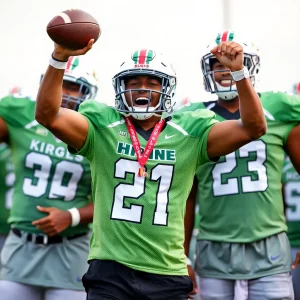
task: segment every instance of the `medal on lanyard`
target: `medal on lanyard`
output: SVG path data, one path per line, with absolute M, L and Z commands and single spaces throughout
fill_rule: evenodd
M 134 125 L 130 119 L 131 118 L 125 117 L 125 120 L 128 131 L 129 132 L 132 143 L 137 159 L 139 163 L 140 167 L 138 171 L 138 177 L 143 177 L 141 176 L 147 177 L 147 174 L 144 167 L 148 160 L 158 139 L 160 133 L 164 125 L 165 121 L 166 120 L 162 119 L 156 124 L 146 145 L 145 149 L 143 153 L 141 153 L 141 149 L 139 139 L 138 139 Z

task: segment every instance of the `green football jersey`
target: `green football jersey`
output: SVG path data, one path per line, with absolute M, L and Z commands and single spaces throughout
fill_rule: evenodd
M 238 150 L 224 157 L 216 164 L 208 163 L 200 167 L 196 174 L 198 181 L 198 199 L 200 206 L 200 218 L 198 239 L 237 243 L 247 243 L 256 241 L 287 230 L 285 221 L 281 188 L 281 176 L 284 158 L 284 146 L 290 131 L 300 120 L 300 97 L 282 93 L 266 92 L 260 94 L 268 126 L 268 132 L 259 139 L 245 145 Z M 184 107 L 181 111 L 201 109 L 205 108 L 214 111 L 218 120 L 222 121 L 228 119 L 240 119 L 239 111 L 232 113 L 218 105 L 216 101 L 197 103 Z
M 88 137 L 83 147 L 78 153 L 90 159 L 93 182 L 93 189 L 95 208 L 89 259 L 101 259 L 117 261 L 133 269 L 157 274 L 180 275 L 186 275 L 187 271 L 183 245 L 184 239 L 184 220 L 186 200 L 190 191 L 197 166 L 209 161 L 207 153 L 207 139 L 210 128 L 217 122 L 212 112 L 208 111 L 187 113 L 182 116 L 176 116 L 167 121 L 146 164 L 147 177 L 141 177 L 137 175 L 139 167 L 128 131 L 123 117 L 112 108 L 94 101 L 86 101 L 80 107 L 80 112 L 87 118 L 89 125 Z M 137 129 L 137 134 L 142 148 L 146 146 L 147 140 Z
M 88 160 L 80 156 L 71 155 L 67 150 L 67 146 L 58 139 L 49 131 L 38 123 L 35 119 L 35 102 L 28 98 L 17 98 L 10 96 L 0 100 L 0 115 L 6 122 L 9 132 L 9 142 L 12 153 L 12 157 L 16 178 L 13 193 L 13 201 L 10 216 L 8 220 L 11 226 L 27 232 L 36 233 L 42 232 L 32 225 L 32 221 L 45 217 L 47 214 L 38 211 L 36 207 L 37 205 L 45 207 L 57 207 L 58 209 L 65 210 L 75 207 L 79 208 L 87 205 L 89 201 L 89 196 L 91 193 L 91 174 Z M 66 236 L 88 231 L 88 225 L 81 224 L 75 227 L 70 227 L 60 234 Z
M 284 195 L 284 198 L 286 206 L 286 219 L 288 228 L 288 232 L 287 232 L 290 243 L 292 247 L 299 248 L 300 246 L 300 176 L 291 163 L 290 159 L 286 154 L 285 158 L 282 173 L 282 179 Z
M 9 226 L 7 222 L 12 201 L 12 193 L 14 181 L 14 174 L 11 159 L 11 152 L 7 144 L 1 142 L 0 147 L 0 235 L 7 234 L 9 231 Z

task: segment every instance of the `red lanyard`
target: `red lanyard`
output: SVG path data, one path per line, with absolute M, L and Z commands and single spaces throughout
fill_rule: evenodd
M 147 143 L 144 151 L 142 155 L 141 150 L 139 139 L 138 139 L 134 125 L 130 119 L 131 118 L 125 117 L 125 120 L 126 124 L 133 146 L 136 156 L 141 167 L 139 168 L 138 172 L 138 176 L 147 176 L 147 174 L 144 167 L 148 160 L 158 139 L 160 133 L 164 125 L 165 121 L 166 120 L 162 119 L 157 123 L 156 124 Z

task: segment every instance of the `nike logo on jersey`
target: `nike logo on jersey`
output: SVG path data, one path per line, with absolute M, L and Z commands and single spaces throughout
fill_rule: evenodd
M 171 136 L 165 135 L 165 139 L 169 139 L 175 136 L 176 136 L 176 134 L 174 135 L 169 135 Z
M 282 254 L 280 254 L 276 256 L 271 256 L 271 260 L 273 261 L 279 258 Z

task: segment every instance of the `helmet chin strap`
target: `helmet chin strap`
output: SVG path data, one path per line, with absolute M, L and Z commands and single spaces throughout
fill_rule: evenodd
M 238 94 L 237 90 L 235 90 L 229 91 L 230 87 L 226 87 L 222 86 L 218 83 L 216 81 L 216 87 L 217 85 L 218 92 L 216 92 L 216 93 L 220 99 L 227 101 L 228 100 L 232 100 L 238 96 Z M 231 89 L 235 87 L 235 85 L 233 85 L 232 84 Z

